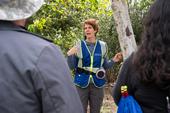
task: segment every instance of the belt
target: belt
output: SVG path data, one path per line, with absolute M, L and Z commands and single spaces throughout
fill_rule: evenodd
M 76 72 L 80 74 L 83 73 L 87 74 L 88 75 L 96 74 L 96 73 L 86 70 L 82 68 L 78 68 L 77 67 Z

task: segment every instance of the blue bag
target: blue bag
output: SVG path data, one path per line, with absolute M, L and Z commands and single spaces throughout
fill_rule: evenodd
M 141 108 L 139 104 L 137 102 L 132 96 L 128 95 L 127 88 L 127 86 L 121 86 L 121 92 L 122 96 L 119 102 L 118 106 L 117 113 L 143 113 Z

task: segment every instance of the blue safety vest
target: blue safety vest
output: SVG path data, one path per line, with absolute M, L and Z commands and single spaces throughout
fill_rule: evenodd
M 76 45 L 78 49 L 77 56 L 79 59 L 77 67 L 88 71 L 93 72 L 93 74 L 81 73 L 77 72 L 75 73 L 74 82 L 76 85 L 81 87 L 84 88 L 88 86 L 90 82 L 90 77 L 92 80 L 92 81 L 96 87 L 101 88 L 99 87 L 103 87 L 106 81 L 105 78 L 101 79 L 98 79 L 95 74 L 97 70 L 101 68 L 103 64 L 105 55 L 106 55 L 107 51 L 106 43 L 102 41 L 97 40 L 94 47 L 92 54 L 87 46 L 85 41 L 82 40 Z

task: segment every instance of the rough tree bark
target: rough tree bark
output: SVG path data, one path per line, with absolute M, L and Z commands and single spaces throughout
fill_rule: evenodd
M 112 1 L 113 16 L 116 24 L 116 28 L 118 35 L 118 37 L 120 45 L 123 55 L 124 59 L 126 59 L 132 52 L 136 50 L 137 46 L 136 47 L 136 42 L 135 40 L 133 31 L 129 15 L 128 10 L 128 8 L 126 0 L 112 0 L 111 3 Z

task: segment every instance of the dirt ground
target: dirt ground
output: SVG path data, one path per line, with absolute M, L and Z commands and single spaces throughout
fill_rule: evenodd
M 105 88 L 105 94 L 103 102 L 103 107 L 102 105 L 101 113 L 116 113 L 117 109 L 117 108 L 111 95 L 112 87 L 111 85 L 107 85 Z

